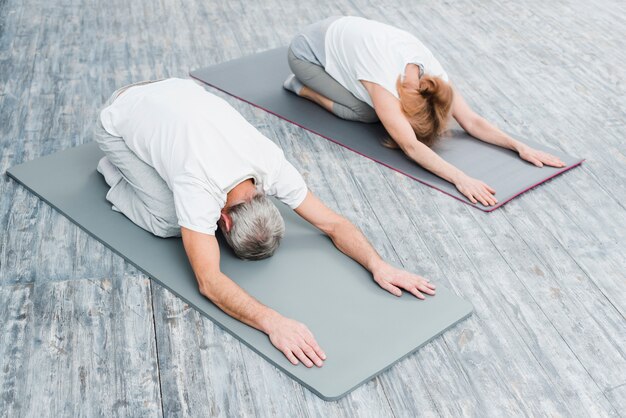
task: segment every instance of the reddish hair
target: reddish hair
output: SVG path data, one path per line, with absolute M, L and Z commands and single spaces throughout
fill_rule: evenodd
M 445 131 L 447 119 L 450 112 L 453 99 L 453 93 L 452 86 L 439 77 L 424 75 L 420 80 L 419 89 L 408 88 L 403 86 L 399 77 L 396 85 L 400 100 L 402 110 L 412 127 L 418 140 L 430 147 L 441 134 Z M 393 139 L 389 138 L 385 141 L 384 145 L 393 148 L 399 147 Z

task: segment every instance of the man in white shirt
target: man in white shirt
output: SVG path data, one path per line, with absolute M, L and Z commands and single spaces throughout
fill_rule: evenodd
M 220 254 L 215 234 L 218 224 L 227 241 L 237 255 L 246 259 L 258 259 L 272 256 L 284 234 L 284 223 L 278 210 L 267 196 L 273 196 L 294 209 L 299 215 L 330 236 L 337 248 L 367 268 L 381 287 L 399 297 L 403 288 L 423 300 L 424 294 L 435 295 L 434 286 L 421 277 L 396 268 L 384 262 L 354 225 L 328 208 L 310 192 L 300 174 L 285 158 L 281 149 L 258 131 L 225 101 L 209 93 L 191 80 L 169 79 L 127 86 L 116 91 L 103 108 L 96 126 L 96 140 L 106 155 L 97 166 L 110 188 L 107 197 L 114 207 L 139 226 L 161 237 L 180 236 L 199 285 L 199 291 L 229 315 L 267 334 L 273 344 L 294 364 L 301 362 L 308 367 L 321 366 L 326 357 L 306 326 L 282 315 L 257 301 L 221 272 L 219 264 Z

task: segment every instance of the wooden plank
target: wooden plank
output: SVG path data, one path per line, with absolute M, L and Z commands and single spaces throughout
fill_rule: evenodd
M 522 200 L 506 212 L 506 222 L 514 227 L 515 232 L 505 238 L 525 248 L 506 250 L 507 260 L 518 276 L 531 287 L 536 300 L 585 369 L 601 388 L 613 387 L 623 382 L 626 371 L 626 321 L 617 304 L 611 302 L 619 299 L 619 291 L 612 293 L 607 292 L 607 282 L 618 288 L 618 282 L 623 282 L 624 263 L 619 263 L 621 253 L 618 246 L 604 245 L 593 251 L 594 256 L 585 258 L 594 260 L 594 269 L 588 270 L 581 267 L 581 257 L 577 257 L 574 250 L 580 250 L 578 244 L 570 241 L 564 244 L 554 232 L 564 225 L 572 224 L 571 219 L 561 213 L 563 204 L 551 196 L 544 195 Z M 500 235 L 490 234 L 495 245 L 501 249 Z M 587 213 L 587 219 L 595 216 Z M 593 340 L 593 346 L 588 345 Z
M 26 377 L 30 366 L 31 368 L 32 334 L 34 325 L 33 306 L 33 284 L 26 285 L 0 286 L 0 416 L 19 416 L 28 405 L 28 399 L 24 395 L 28 389 Z
M 615 410 L 620 412 L 623 416 L 626 409 L 626 382 L 625 382 L 615 387 L 608 389 L 605 392 L 606 397 L 608 398 L 615 408 Z
M 495 220 L 503 215 L 493 214 L 471 221 L 464 209 L 446 208 L 445 215 L 445 232 L 441 226 L 428 244 L 442 261 L 442 269 L 475 305 L 476 316 L 486 320 L 483 331 L 489 335 L 488 340 L 471 344 L 483 358 L 492 349 L 496 351 L 490 360 L 501 374 L 498 378 L 502 380 L 497 390 L 509 387 L 521 408 L 532 415 L 544 413 L 552 403 L 557 407 L 557 411 L 569 411 L 566 415 L 578 410 L 587 410 L 602 415 L 609 414 L 614 410 L 602 394 L 602 389 L 591 379 L 575 353 L 562 338 L 535 300 L 535 294 L 540 286 L 534 280 L 532 286 L 525 287 L 523 272 L 514 271 L 509 264 L 514 252 L 500 241 L 497 247 L 492 243 Z M 406 209 L 417 206 L 417 201 L 404 185 L 397 186 L 391 183 L 399 200 L 406 202 Z M 422 202 L 419 216 L 413 217 L 417 231 L 429 229 L 420 227 L 424 218 L 431 216 L 430 202 Z M 465 358 L 463 365 L 467 367 L 470 381 L 479 378 L 487 371 L 474 369 L 474 363 Z M 512 235 L 505 229 L 499 229 L 498 239 L 505 241 Z M 488 390 L 486 405 L 492 405 L 491 396 L 503 397 Z M 477 294 L 466 292 L 478 286 L 482 287 Z M 527 256 L 527 252 L 517 248 L 520 257 Z M 567 382 L 566 389 L 556 384 L 557 380 L 561 383 Z M 481 231 L 481 226 L 490 227 L 488 231 Z M 498 374 L 490 377 L 488 372 L 487 379 L 494 379 Z M 435 210 L 439 202 L 433 199 Z M 543 298 L 541 303 L 552 303 Z M 470 274 L 464 274 L 468 268 Z
M 29 311 L 25 316 L 30 333 L 24 333 L 22 341 L 15 341 L 12 350 L 18 350 L 29 360 L 21 365 L 2 365 L 10 370 L 15 367 L 15 377 L 23 387 L 13 407 L 18 415 L 39 416 L 46 414 L 53 416 L 90 416 L 111 414 L 161 416 L 161 405 L 152 314 L 149 296 L 149 280 L 128 277 L 120 281 L 102 280 L 60 281 L 33 285 Z M 13 287 L 1 286 L 1 294 L 11 299 Z M 11 359 L 3 356 L 2 363 Z
M 165 416 L 195 416 L 199 415 L 222 416 L 253 416 L 255 407 L 251 399 L 251 390 L 241 353 L 241 344 L 167 290 L 157 284 L 153 284 L 152 296 L 154 301 L 156 338 L 159 356 L 159 365 L 163 403 L 163 412 Z

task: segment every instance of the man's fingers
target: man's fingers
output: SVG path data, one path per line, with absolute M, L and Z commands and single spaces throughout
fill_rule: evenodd
M 419 299 L 424 300 L 425 298 L 425 296 L 416 288 L 418 287 L 411 287 L 413 288 L 408 289 L 413 295 Z
M 428 287 L 426 283 L 420 283 L 417 288 L 423 293 L 425 293 L 429 295 L 433 295 L 435 294 L 435 290 L 429 286 Z
M 313 366 L 313 363 L 307 356 L 300 347 L 297 346 L 292 349 L 292 351 L 295 355 L 305 366 L 309 368 Z
M 304 352 L 309 359 L 313 361 L 313 363 L 318 367 L 322 367 L 323 363 L 322 359 L 318 356 L 314 349 L 309 345 L 305 343 L 302 347 L 303 352 Z
M 386 290 L 392 294 L 396 296 L 400 296 L 402 295 L 402 291 L 400 289 L 389 282 L 383 279 L 381 284 L 380 284 L 382 288 Z
M 484 187 L 490 192 L 488 193 L 494 194 L 496 193 L 495 189 L 494 189 L 488 185 L 484 183 L 483 182 Z
M 436 285 L 433 284 L 426 280 L 425 279 L 422 283 L 422 285 L 431 289 L 434 290 L 436 289 Z
M 298 364 L 298 360 L 297 359 L 294 355 L 291 350 L 287 349 L 282 349 L 284 350 L 281 350 L 286 357 L 293 365 L 297 365 Z
M 326 360 L 326 355 L 325 353 L 318 344 L 314 338 L 312 334 L 310 334 L 305 340 L 322 360 Z

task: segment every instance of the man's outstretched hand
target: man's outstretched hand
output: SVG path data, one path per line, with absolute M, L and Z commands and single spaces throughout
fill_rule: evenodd
M 383 262 L 384 263 L 372 272 L 374 279 L 379 286 L 396 296 L 402 296 L 402 289 L 411 293 L 416 297 L 423 300 L 425 298 L 424 294 L 431 295 L 435 295 L 435 285 L 424 278 L 418 275 L 397 268 Z
M 325 354 L 319 346 L 310 330 L 304 324 L 277 314 L 271 318 L 267 327 L 267 333 L 272 344 L 285 355 L 290 362 L 296 366 L 300 361 L 307 367 L 317 366 L 322 368 L 323 362 L 326 358 Z

